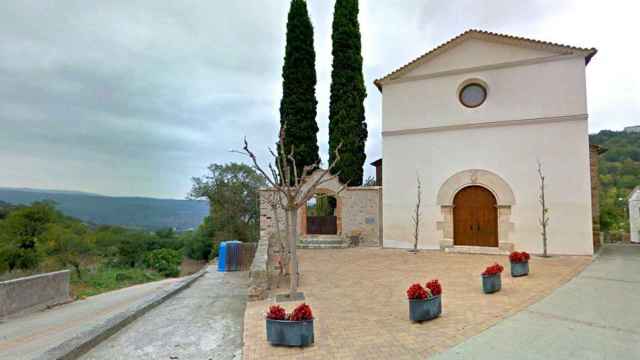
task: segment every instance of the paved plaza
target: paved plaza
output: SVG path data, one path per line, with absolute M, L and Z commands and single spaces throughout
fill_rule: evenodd
M 415 255 L 403 250 L 368 248 L 353 248 L 334 250 L 301 250 L 301 288 L 315 315 L 315 346 L 303 349 L 270 346 L 266 340 L 264 313 L 273 300 L 252 302 L 247 305 L 244 328 L 244 359 L 276 359 L 293 358 L 316 359 L 409 359 L 423 358 L 442 352 L 487 329 L 502 319 L 518 312 L 540 300 L 571 279 L 591 262 L 591 257 L 558 256 L 546 259 L 535 257 L 530 260 L 531 274 L 527 277 L 511 279 L 507 255 L 454 254 L 437 251 L 422 251 Z M 443 313 L 440 318 L 424 323 L 411 323 L 408 319 L 408 306 L 405 291 L 412 282 L 423 283 L 437 277 L 443 285 Z M 480 274 L 492 262 L 498 262 L 505 266 L 502 291 L 491 295 L 482 294 Z M 289 311 L 298 303 L 282 303 Z

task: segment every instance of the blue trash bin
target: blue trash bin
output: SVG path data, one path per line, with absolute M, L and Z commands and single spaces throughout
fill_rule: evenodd
M 218 271 L 221 272 L 236 271 L 240 271 L 241 264 L 242 248 L 241 246 L 242 242 L 235 240 L 225 241 L 221 242 L 219 247 L 218 262 Z
M 221 242 L 219 246 L 218 263 L 218 271 L 221 272 L 225 272 L 227 267 L 227 261 L 226 263 L 227 257 L 227 243 L 225 242 Z

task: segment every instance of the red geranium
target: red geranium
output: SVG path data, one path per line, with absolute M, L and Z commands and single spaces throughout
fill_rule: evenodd
M 488 266 L 482 274 L 482 275 L 489 276 L 499 274 L 504 270 L 503 266 L 497 263 L 493 264 L 495 265 Z
M 426 288 L 428 288 L 433 296 L 437 296 L 441 294 L 442 293 L 442 289 L 441 285 L 437 279 L 434 279 L 426 283 Z
M 285 320 L 286 316 L 286 314 L 285 309 L 278 305 L 271 305 L 266 315 L 267 319 L 278 320 Z
M 530 259 L 530 255 L 526 252 L 522 251 L 524 252 L 512 252 L 509 257 L 511 262 L 521 263 L 522 262 L 526 262 Z
M 426 299 L 428 296 L 427 292 L 419 283 L 415 283 L 410 286 L 407 291 L 407 295 L 408 299 Z
M 313 318 L 312 312 L 310 306 L 305 303 L 303 303 L 299 305 L 299 306 L 295 308 L 289 317 L 289 320 L 294 321 L 312 320 Z

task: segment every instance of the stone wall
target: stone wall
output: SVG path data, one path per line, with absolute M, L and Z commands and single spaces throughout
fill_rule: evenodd
M 343 206 L 341 214 L 342 218 L 342 229 L 343 237 L 356 236 L 360 238 L 360 246 L 381 246 L 381 205 L 380 201 L 381 187 L 352 187 L 340 194 L 342 196 Z
M 29 310 L 42 309 L 48 306 L 63 303 L 70 300 L 69 284 L 70 274 L 69 270 L 55 272 L 42 274 L 1 282 L 0 283 L 0 317 L 3 317 L 20 312 Z
M 335 196 L 338 203 L 336 214 L 338 218 L 338 232 L 336 236 L 350 242 L 352 237 L 357 236 L 359 240 L 359 246 L 381 246 L 382 222 L 382 212 L 381 205 L 382 187 L 348 187 L 339 192 L 341 186 L 336 178 L 332 178 L 330 181 L 324 182 L 317 192 Z M 260 239 L 250 273 L 250 285 L 249 294 L 251 299 L 257 299 L 264 298 L 273 280 L 279 273 L 279 261 L 281 257 L 281 250 L 277 241 L 276 222 L 276 213 L 272 205 L 275 193 L 272 189 L 263 189 L 259 192 L 260 200 Z M 302 207 L 298 213 L 298 232 L 301 239 L 306 237 L 306 208 Z M 282 241 L 286 241 L 285 212 L 278 208 L 277 215 Z
M 339 228 L 337 236 L 347 240 L 354 236 L 360 237 L 360 246 L 381 246 L 381 187 L 349 187 L 336 195 L 339 204 L 338 215 Z M 260 190 L 260 239 L 267 239 L 274 238 L 276 233 L 276 217 L 269 201 L 273 195 L 273 191 L 268 189 Z M 298 231 L 300 236 L 304 237 L 306 232 L 305 223 L 306 210 L 303 206 L 298 213 Z M 285 214 L 281 208 L 278 212 L 278 221 L 283 238 L 286 237 Z M 326 187 L 319 191 L 328 192 Z

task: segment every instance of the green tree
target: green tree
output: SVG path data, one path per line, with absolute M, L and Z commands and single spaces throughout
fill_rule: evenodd
M 181 240 L 184 245 L 184 251 L 186 256 L 195 260 L 208 260 L 218 255 L 218 249 L 216 236 L 211 217 L 206 217 L 201 225 L 195 231 L 191 231 L 181 234 Z
M 0 258 L 4 259 L 5 265 L 10 271 L 16 268 L 23 269 L 32 269 L 38 266 L 42 253 L 42 249 L 40 249 L 38 244 L 42 243 L 42 236 L 47 229 L 48 224 L 62 218 L 61 214 L 55 210 L 54 204 L 50 202 L 35 202 L 30 206 L 20 208 L 11 212 L 2 222 L 2 228 L 0 231 L 3 235 L 0 238 Z
M 332 171 L 333 174 L 338 174 L 340 181 L 353 186 L 360 186 L 363 182 L 363 166 L 366 160 L 365 145 L 367 138 L 367 126 L 365 120 L 364 101 L 366 97 L 366 90 L 362 71 L 363 61 L 361 53 L 361 38 L 358 19 L 358 0 L 337 0 L 334 9 L 332 43 L 333 67 L 331 77 L 329 120 L 329 163 L 334 162 L 336 149 L 341 143 L 340 159 Z
M 600 220 L 601 230 L 607 232 L 629 232 L 629 224 L 627 210 L 629 193 L 640 184 L 640 133 L 631 133 L 604 130 L 589 136 L 590 143 L 601 146 L 607 151 L 600 156 L 599 171 L 601 187 L 600 192 Z
M 160 238 L 167 239 L 174 238 L 176 234 L 174 228 L 173 228 L 167 227 L 169 228 L 162 228 L 155 231 L 155 234 Z
M 307 10 L 306 1 L 302 0 L 291 0 L 287 24 L 286 45 L 282 77 L 283 94 L 280 106 L 280 119 L 281 127 L 285 133 L 284 148 L 288 154 L 293 147 L 294 157 L 298 174 L 302 173 L 302 167 L 321 163 L 318 152 L 317 137 L 318 127 L 316 122 L 317 104 L 315 93 L 316 80 L 315 61 L 315 51 L 313 45 L 313 27 Z
M 193 183 L 189 198 L 208 198 L 210 207 L 209 229 L 215 234 L 215 238 L 228 240 L 235 239 L 242 241 L 256 241 L 259 233 L 259 224 L 258 189 L 265 186 L 265 181 L 254 169 L 247 165 L 238 163 L 230 163 L 225 165 L 213 164 L 208 167 L 209 173 L 202 177 L 192 179 Z
M 63 267 L 72 266 L 81 280 L 82 276 L 81 268 L 93 254 L 94 245 L 91 237 L 91 233 L 85 225 L 77 221 L 70 221 L 65 223 L 55 223 L 49 224 L 47 230 L 43 235 L 47 248 L 48 254 L 56 258 Z

